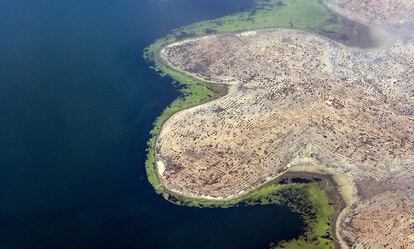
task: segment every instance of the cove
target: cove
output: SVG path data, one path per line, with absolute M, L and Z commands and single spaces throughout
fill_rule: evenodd
M 170 78 L 161 78 L 142 57 L 142 51 L 155 40 L 166 35 L 173 29 L 198 21 L 217 18 L 249 8 L 252 3 L 246 0 L 213 0 L 207 1 L 185 0 L 57 1 L 3 0 L 0 5 L 0 114 L 0 242 L 3 248 L 155 248 L 223 248 L 266 248 L 270 243 L 298 237 L 302 232 L 303 222 L 301 217 L 286 207 L 274 205 L 241 206 L 224 209 L 216 208 L 201 209 L 174 205 L 158 195 L 147 181 L 144 164 L 146 144 L 154 120 L 179 94 L 172 84 Z

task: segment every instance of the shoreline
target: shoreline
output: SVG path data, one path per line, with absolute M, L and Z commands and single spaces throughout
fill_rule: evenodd
M 296 178 L 309 180 L 312 182 L 318 181 L 322 190 L 324 190 L 327 195 L 329 200 L 334 208 L 334 212 L 331 221 L 331 227 L 334 233 L 333 238 L 337 249 L 348 249 L 350 248 L 340 234 L 341 229 L 340 224 L 349 208 L 357 199 L 355 186 L 348 177 L 337 172 L 332 171 L 320 166 L 296 165 L 290 168 L 279 176 L 272 180 L 248 192 L 233 196 L 229 198 L 201 197 L 190 197 L 167 189 L 167 191 L 170 195 L 179 200 L 188 199 L 199 201 L 215 202 L 216 207 L 228 207 L 226 203 L 236 201 L 236 204 L 243 203 L 243 199 L 247 198 L 251 195 L 270 185 L 275 184 L 283 185 L 289 183 L 282 183 L 282 181 Z M 206 206 L 200 205 L 203 207 L 208 207 L 208 205 Z M 172 201 L 173 203 L 177 204 L 176 202 Z
M 176 191 L 165 188 L 160 181 L 160 176 L 157 164 L 164 162 L 158 160 L 155 154 L 156 162 L 154 166 L 159 185 L 165 190 L 162 193 L 165 199 L 175 204 L 189 206 L 184 202 L 187 200 L 198 203 L 202 207 L 215 207 L 224 208 L 236 205 L 242 203 L 244 199 L 250 195 L 258 192 L 267 186 L 276 184 L 281 185 L 285 185 L 280 183 L 283 179 L 290 178 L 315 178 L 321 181 L 320 187 L 326 194 L 334 209 L 330 225 L 333 233 L 332 238 L 337 249 L 350 249 L 349 245 L 344 241 L 340 234 L 340 224 L 350 204 L 354 202 L 354 188 L 348 189 L 346 183 L 349 182 L 344 175 L 341 176 L 339 172 L 331 172 L 326 168 L 314 166 L 301 166 L 297 165 L 289 167 L 286 171 L 272 180 L 268 181 L 261 185 L 245 192 L 232 196 L 223 198 L 219 197 L 212 197 L 208 196 L 196 197 L 183 195 Z M 166 120 L 167 121 L 173 116 L 187 109 L 197 107 L 227 95 L 235 85 L 222 83 L 216 83 L 203 81 L 196 75 L 185 73 L 175 68 L 162 58 L 161 53 L 165 47 L 171 45 L 188 41 L 188 39 L 183 40 L 163 45 L 157 54 L 156 62 L 159 66 L 164 67 L 198 81 L 202 84 L 207 84 L 207 87 L 216 86 L 226 89 L 225 92 L 215 92 L 217 95 L 212 99 L 201 104 L 181 110 L 177 111 Z M 165 121 L 161 128 L 162 129 L 166 123 Z
M 293 166 L 287 165 L 288 169 L 283 173 L 275 178 L 247 191 L 234 195 L 226 197 L 197 196 L 187 196 L 177 191 L 166 189 L 167 193 L 175 198 L 179 201 L 183 199 L 190 199 L 202 202 L 215 202 L 214 205 L 218 207 L 227 207 L 226 203 L 234 201 L 239 204 L 241 199 L 247 197 L 251 194 L 257 192 L 268 185 L 280 183 L 281 179 L 292 178 L 300 178 L 311 179 L 316 178 L 322 182 L 321 187 L 326 193 L 333 207 L 335 207 L 331 222 L 332 236 L 337 249 L 348 249 L 350 248 L 340 234 L 341 230 L 340 225 L 351 204 L 357 200 L 356 192 L 356 188 L 350 178 L 338 172 L 335 172 L 325 167 L 309 165 L 302 164 Z M 157 55 L 158 63 L 162 63 L 165 67 L 205 83 L 219 85 L 227 89 L 226 94 L 218 96 L 218 99 L 230 93 L 229 89 L 236 86 L 232 84 L 228 84 L 221 82 L 216 83 L 203 81 L 197 74 L 192 74 L 181 71 L 173 66 L 163 57 L 162 53 L 166 46 L 185 43 L 197 38 L 191 38 L 178 41 L 168 44 L 162 47 Z M 157 169 L 157 178 L 160 179 L 159 171 Z M 179 115 L 180 111 L 173 115 Z M 157 164 L 163 162 L 157 160 Z M 297 30 L 299 33 L 304 31 Z M 256 32 L 254 30 L 249 32 Z
M 298 165 L 292 167 L 284 173 L 272 180 L 248 192 L 233 196 L 229 198 L 201 197 L 190 197 L 171 190 L 166 190 L 168 194 L 166 200 L 178 205 L 192 206 L 185 202 L 191 200 L 197 202 L 196 207 L 207 208 L 226 208 L 236 206 L 240 204 L 246 203 L 245 200 L 248 200 L 250 196 L 271 185 L 277 185 L 288 186 L 291 182 L 281 183 L 284 181 L 294 179 L 302 179 L 309 180 L 311 181 L 303 184 L 317 183 L 326 194 L 333 210 L 333 214 L 331 218 L 330 226 L 333 232 L 332 237 L 335 244 L 335 248 L 340 249 L 349 249 L 350 247 L 345 241 L 340 234 L 341 229 L 340 225 L 343 218 L 351 204 L 355 202 L 357 198 L 352 187 L 354 185 L 343 185 L 350 180 L 347 177 L 337 172 L 331 172 L 320 166 Z M 282 204 L 274 204 L 278 205 Z
M 335 172 L 326 168 L 319 166 L 302 166 L 300 165 L 296 166 L 292 166 L 286 173 L 287 175 L 292 174 L 297 177 L 303 175 L 318 176 L 318 178 L 328 181 L 324 186 L 326 188 L 329 200 L 334 202 L 334 204 L 339 206 L 338 211 L 336 208 L 332 219 L 332 228 L 334 232 L 335 242 L 337 248 L 342 249 L 349 249 L 349 246 L 342 237 L 340 233 L 341 229 L 340 225 L 350 206 L 358 200 L 357 191 L 355 186 L 350 178 L 338 172 Z M 332 187 L 328 186 L 332 183 Z

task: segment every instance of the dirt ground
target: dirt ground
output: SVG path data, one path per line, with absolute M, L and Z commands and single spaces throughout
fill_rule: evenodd
M 337 237 L 341 247 L 359 249 L 414 248 L 414 37 L 408 31 L 414 18 L 414 2 L 410 0 L 327 0 L 328 5 L 343 15 L 366 24 L 385 27 L 389 30 L 397 30 L 400 34 L 380 48 L 367 50 L 350 48 L 320 36 L 292 30 L 265 30 L 245 32 L 240 34 L 214 35 L 173 44 L 163 49 L 160 55 L 171 67 L 208 82 L 232 85 L 234 90 L 224 97 L 214 101 L 176 114 L 164 126 L 157 143 L 156 152 L 159 165 L 164 165 L 159 176 L 162 184 L 171 191 L 196 198 L 227 199 L 242 195 L 285 174 L 327 174 L 335 181 L 344 201 L 344 209 L 337 217 L 336 223 Z

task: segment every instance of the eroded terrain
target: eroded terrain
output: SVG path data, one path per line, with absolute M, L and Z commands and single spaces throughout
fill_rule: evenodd
M 329 6 L 339 13 L 367 24 L 382 25 L 400 24 L 414 20 L 414 1 L 410 0 L 325 0 Z
M 311 169 L 315 166 L 321 167 L 350 180 L 357 191 L 348 201 L 349 205 L 339 222 L 341 236 L 354 248 L 414 248 L 414 38 L 405 38 L 389 48 L 365 51 L 348 48 L 333 41 L 304 32 L 284 30 L 262 30 L 237 34 L 215 35 L 173 44 L 162 50 L 161 56 L 172 67 L 206 81 L 233 85 L 231 93 L 215 101 L 175 114 L 164 126 L 158 140 L 156 150 L 160 181 L 168 190 L 187 196 L 199 198 L 226 199 L 241 195 L 275 179 L 295 166 Z

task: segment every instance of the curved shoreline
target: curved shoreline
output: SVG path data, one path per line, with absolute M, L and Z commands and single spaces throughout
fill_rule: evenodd
M 241 202 L 251 194 L 260 191 L 260 189 L 272 184 L 278 184 L 281 180 L 290 176 L 308 179 L 309 178 L 318 179 L 327 183 L 320 186 L 327 192 L 328 198 L 339 209 L 335 209 L 332 218 L 331 227 L 334 233 L 333 238 L 337 249 L 350 249 L 349 245 L 344 240 L 340 234 L 341 227 L 339 226 L 350 205 L 356 201 L 356 189 L 352 181 L 346 176 L 323 167 L 313 166 L 294 165 L 289 167 L 287 171 L 248 191 L 240 193 L 236 195 L 223 197 L 201 196 L 188 196 L 175 190 L 166 189 L 167 193 L 180 201 L 184 199 L 190 199 L 201 202 L 205 201 L 209 203 L 214 202 L 214 206 L 220 207 L 227 207 L 229 202 L 236 201 L 236 204 Z M 160 63 L 169 68 L 196 79 L 202 82 L 206 82 L 195 74 L 191 74 L 180 70 L 169 64 L 161 55 L 165 47 L 171 45 L 184 43 L 195 39 L 188 39 L 168 44 L 161 48 L 157 57 Z M 213 100 L 204 103 L 195 107 L 206 104 L 216 99 L 224 97 L 232 91 L 229 90 L 237 84 L 227 84 L 220 82 L 206 81 L 210 84 L 213 84 L 225 86 L 228 91 L 224 94 Z M 157 160 L 156 170 L 158 179 L 160 179 L 158 167 L 158 163 L 165 164 Z M 185 109 L 174 114 L 174 116 L 185 110 Z M 172 201 L 167 196 L 167 200 Z M 207 207 L 210 205 L 201 205 Z M 332 189 L 329 185 L 333 185 Z M 172 202 L 177 204 L 175 201 Z
M 288 170 L 287 174 L 292 173 L 299 175 L 304 173 L 307 174 L 314 174 L 324 178 L 330 183 L 334 184 L 335 196 L 330 196 L 330 199 L 332 199 L 339 196 L 341 199 L 336 202 L 340 207 L 332 218 L 334 223 L 332 224 L 336 239 L 335 243 L 342 249 L 349 249 L 349 246 L 342 237 L 340 233 L 341 229 L 340 225 L 342 222 L 351 205 L 358 200 L 357 191 L 355 185 L 351 179 L 345 175 L 339 173 L 324 167 L 312 166 L 306 166 L 296 165 L 298 166 L 293 166 Z
M 170 195 L 172 196 L 180 201 L 190 199 L 194 200 L 198 203 L 209 203 L 200 205 L 204 207 L 208 207 L 211 205 L 217 207 L 229 207 L 229 202 L 233 202 L 230 206 L 236 205 L 244 200 L 244 197 L 247 197 L 251 194 L 258 192 L 265 187 L 276 183 L 294 171 L 288 171 L 279 175 L 275 178 L 264 183 L 248 191 L 237 194 L 239 195 L 229 196 L 225 198 L 220 198 L 208 196 L 198 197 L 184 195 L 178 191 L 176 191 L 164 188 L 160 182 L 157 187 L 163 187 L 162 191 L 164 198 L 171 201 Z M 212 99 L 196 106 L 190 107 L 188 108 L 194 108 L 198 107 L 225 96 L 232 91 L 228 90 L 235 86 L 232 84 L 226 84 L 222 82 L 218 83 L 213 81 L 209 82 L 202 79 L 196 75 L 187 73 L 175 68 L 164 60 L 161 55 L 164 48 L 175 43 L 187 42 L 193 39 L 184 39 L 184 40 L 168 43 L 161 47 L 155 57 L 156 65 L 162 68 L 172 70 L 188 77 L 195 79 L 204 84 L 211 84 L 214 86 L 224 86 L 226 90 L 225 94 L 220 93 Z M 338 225 L 337 219 L 344 209 L 343 203 L 345 198 L 342 195 L 336 196 L 339 200 L 333 204 L 339 207 L 339 209 L 335 209 L 334 215 L 332 217 L 332 221 L 330 226 L 333 232 L 333 238 L 337 249 L 348 249 L 349 247 L 343 240 L 339 233 L 340 228 Z M 298 176 L 305 173 L 310 174 L 315 178 L 323 179 L 335 186 L 332 192 L 335 193 L 341 193 L 340 186 L 331 175 L 323 174 L 316 172 L 303 170 L 294 173 Z M 157 165 L 159 162 L 156 156 L 155 166 L 156 178 L 160 179 L 159 173 Z M 169 117 L 167 121 L 173 117 L 188 109 L 187 107 L 186 109 L 180 110 Z M 329 200 L 332 201 L 332 193 L 328 194 Z M 161 130 L 163 129 L 166 123 L 161 126 Z M 322 186 L 324 191 L 328 191 Z M 257 30 L 253 30 L 249 32 L 254 32 Z M 176 204 L 178 202 L 172 201 Z
M 210 207 L 227 207 L 236 205 L 241 202 L 242 202 L 251 194 L 258 193 L 267 186 L 274 184 L 287 176 L 288 172 L 286 172 L 271 181 L 269 181 L 247 192 L 241 193 L 237 196 L 230 198 L 216 198 L 212 197 L 196 198 L 190 196 L 182 195 L 178 192 L 177 192 L 164 188 L 160 182 L 156 188 L 157 192 L 162 193 L 165 199 L 172 202 L 176 204 L 182 204 L 181 201 L 186 200 L 192 200 L 190 206 L 195 205 L 192 203 L 196 203 L 195 206 Z M 335 225 L 336 223 L 337 211 L 342 209 L 342 205 L 336 203 L 335 201 L 334 205 L 340 207 L 339 209 L 335 209 L 335 212 L 332 217 L 333 218 L 330 226 L 333 232 L 332 236 L 334 243 L 338 245 L 337 229 Z M 230 85 L 221 84 L 213 83 L 213 85 L 220 85 L 225 87 L 226 91 L 224 92 L 222 91 L 215 97 L 211 101 L 225 96 L 229 93 L 234 86 Z M 169 65 L 157 54 L 157 63 L 163 63 L 162 67 L 167 67 L 173 70 L 175 70 L 192 78 L 198 78 L 193 75 L 190 75 L 173 68 Z M 332 194 L 327 194 L 330 201 L 332 202 Z M 185 111 L 186 109 L 178 111 L 172 115 L 178 115 L 181 111 Z M 321 174 L 314 174 L 315 177 L 318 178 L 322 176 Z M 159 171 L 155 170 L 158 180 L 159 178 Z M 333 193 L 340 193 L 335 187 Z M 338 196 L 340 201 L 338 203 L 342 203 L 342 197 Z M 321 187 L 324 192 L 328 190 L 321 186 Z M 164 190 L 158 191 L 160 187 Z M 336 186 L 335 182 L 329 181 L 331 182 Z M 177 200 L 172 200 L 171 197 L 172 197 Z M 184 205 L 190 205 L 188 204 L 184 202 Z M 202 103 L 204 104 L 210 102 L 209 100 L 208 102 Z M 169 43 L 164 46 L 170 45 Z M 164 127 L 165 123 L 161 126 Z M 204 80 L 199 82 L 205 82 Z M 173 116 L 171 116 L 167 119 L 169 119 Z M 311 231 L 310 229 L 305 231 Z M 156 165 L 154 164 L 154 165 L 156 169 Z M 161 48 L 159 52 L 161 52 Z M 327 178 L 324 176 L 326 180 Z

